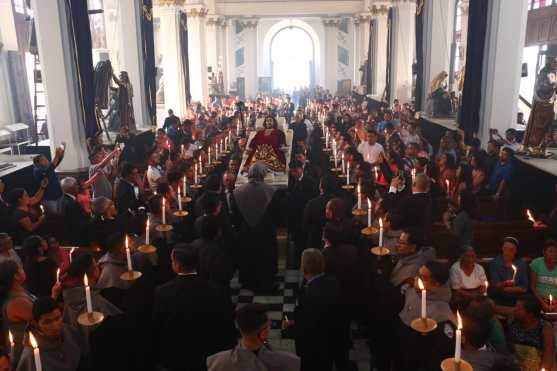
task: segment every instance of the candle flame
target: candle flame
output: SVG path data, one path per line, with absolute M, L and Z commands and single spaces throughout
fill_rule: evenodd
M 532 222 L 533 223 L 535 223 L 535 220 L 532 215 L 530 210 L 529 209 L 525 212 L 527 213 L 528 220 Z
M 485 286 L 486 292 L 489 286 L 489 282 L 486 280 L 484 284 Z
M 447 193 L 449 191 L 450 187 L 450 181 L 448 180 L 446 180 L 446 185 Z
M 88 283 L 87 273 L 86 275 L 85 273 L 84 278 L 84 284 L 85 286 L 89 286 Z
M 552 305 L 553 299 L 552 294 L 549 294 L 549 301 L 550 305 Z
M 380 228 L 383 228 L 383 223 L 382 218 L 379 218 L 379 224 Z
M 457 326 L 458 330 L 462 330 L 463 325 L 462 324 L 462 319 L 458 310 L 457 311 L 457 320 L 458 324 Z
M 181 191 L 179 186 L 178 188 L 178 192 L 176 193 L 178 193 L 178 197 L 182 196 L 181 195 Z
M 37 349 L 38 347 L 38 346 L 37 342 L 35 338 L 31 332 L 29 332 L 29 338 L 31 345 L 33 349 Z
M 359 182 L 357 186 L 357 192 L 359 196 L 361 192 L 361 187 Z
M 14 339 L 12 334 L 10 330 L 9 329 L 8 334 L 10 345 L 13 345 L 14 343 Z
M 514 273 L 518 272 L 517 271 L 517 269 L 515 265 L 513 263 L 511 266 Z
M 425 287 L 422 280 L 420 279 L 422 278 L 418 278 L 418 286 L 420 290 L 424 291 L 425 289 Z
M 367 201 L 368 205 L 368 209 L 371 209 L 371 201 L 368 197 Z
M 56 280 L 59 281 L 60 269 L 59 267 L 56 272 Z
M 149 229 L 150 225 L 150 219 L 148 216 L 146 223 L 146 228 Z
M 162 199 L 162 207 L 165 208 L 165 206 L 166 202 L 164 196 Z

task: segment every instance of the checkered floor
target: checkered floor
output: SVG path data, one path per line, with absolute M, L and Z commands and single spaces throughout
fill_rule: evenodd
M 295 290 L 300 284 L 302 280 L 302 276 L 299 270 L 286 269 L 287 243 L 284 233 L 279 233 L 279 266 L 278 281 L 279 289 L 277 295 L 267 296 L 256 296 L 252 291 L 242 288 L 236 275 L 231 282 L 232 300 L 237 308 L 250 303 L 259 303 L 266 304 L 269 309 L 268 315 L 272 322 L 272 327 L 269 339 L 271 345 L 274 349 L 295 353 L 295 347 L 294 340 L 282 337 L 281 324 L 286 315 L 290 319 L 294 319 L 292 314 L 296 303 Z M 354 346 L 350 353 L 350 357 L 357 365 L 359 371 L 369 371 L 369 353 L 365 339 L 353 338 Z

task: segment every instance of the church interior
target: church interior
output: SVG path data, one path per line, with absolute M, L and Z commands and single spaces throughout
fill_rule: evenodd
M 108 370 L 159 371 L 469 371 L 557 371 L 557 0 L 0 0 L 0 371 L 85 371 Z

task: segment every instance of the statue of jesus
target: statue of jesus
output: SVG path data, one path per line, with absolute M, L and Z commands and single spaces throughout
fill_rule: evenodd
M 286 158 L 283 149 L 286 145 L 285 133 L 277 128 L 278 124 L 275 118 L 271 116 L 267 116 L 264 121 L 264 128 L 258 130 L 258 131 L 251 141 L 248 148 L 249 152 L 244 168 L 247 171 L 251 165 L 257 161 L 262 161 L 266 164 L 268 169 L 275 172 L 286 172 Z

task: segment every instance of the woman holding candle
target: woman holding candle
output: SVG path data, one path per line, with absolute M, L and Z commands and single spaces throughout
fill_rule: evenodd
M 501 253 L 492 260 L 489 266 L 489 275 L 490 279 L 489 284 L 490 289 L 489 292 L 490 296 L 498 306 L 505 306 L 512 307 L 516 304 L 516 299 L 521 295 L 526 293 L 529 287 L 528 268 L 526 263 L 518 257 L 519 241 L 513 237 L 505 237 L 503 241 Z M 516 268 L 516 274 L 514 273 L 513 266 Z M 515 279 L 513 281 L 513 274 Z
M 467 247 L 464 251 L 459 260 L 452 265 L 450 269 L 451 286 L 457 298 L 471 297 L 482 294 L 487 290 L 485 283 L 487 279 L 485 272 L 482 266 L 477 263 L 477 257 L 475 251 L 472 247 Z
M 38 297 L 50 295 L 52 287 L 56 284 L 56 272 L 58 268 L 56 262 L 47 257 L 48 245 L 46 241 L 41 236 L 34 235 L 26 238 L 23 245 L 24 253 L 24 261 L 23 266 L 26 273 L 26 283 L 25 285 L 29 292 Z
M 557 312 L 555 304 L 551 307 L 550 307 L 548 300 L 550 294 L 555 298 L 557 298 L 557 285 L 553 284 L 557 281 L 557 242 L 554 240 L 549 240 L 545 242 L 543 249 L 543 257 L 539 257 L 533 260 L 530 264 L 530 288 L 542 307 L 544 312 Z

